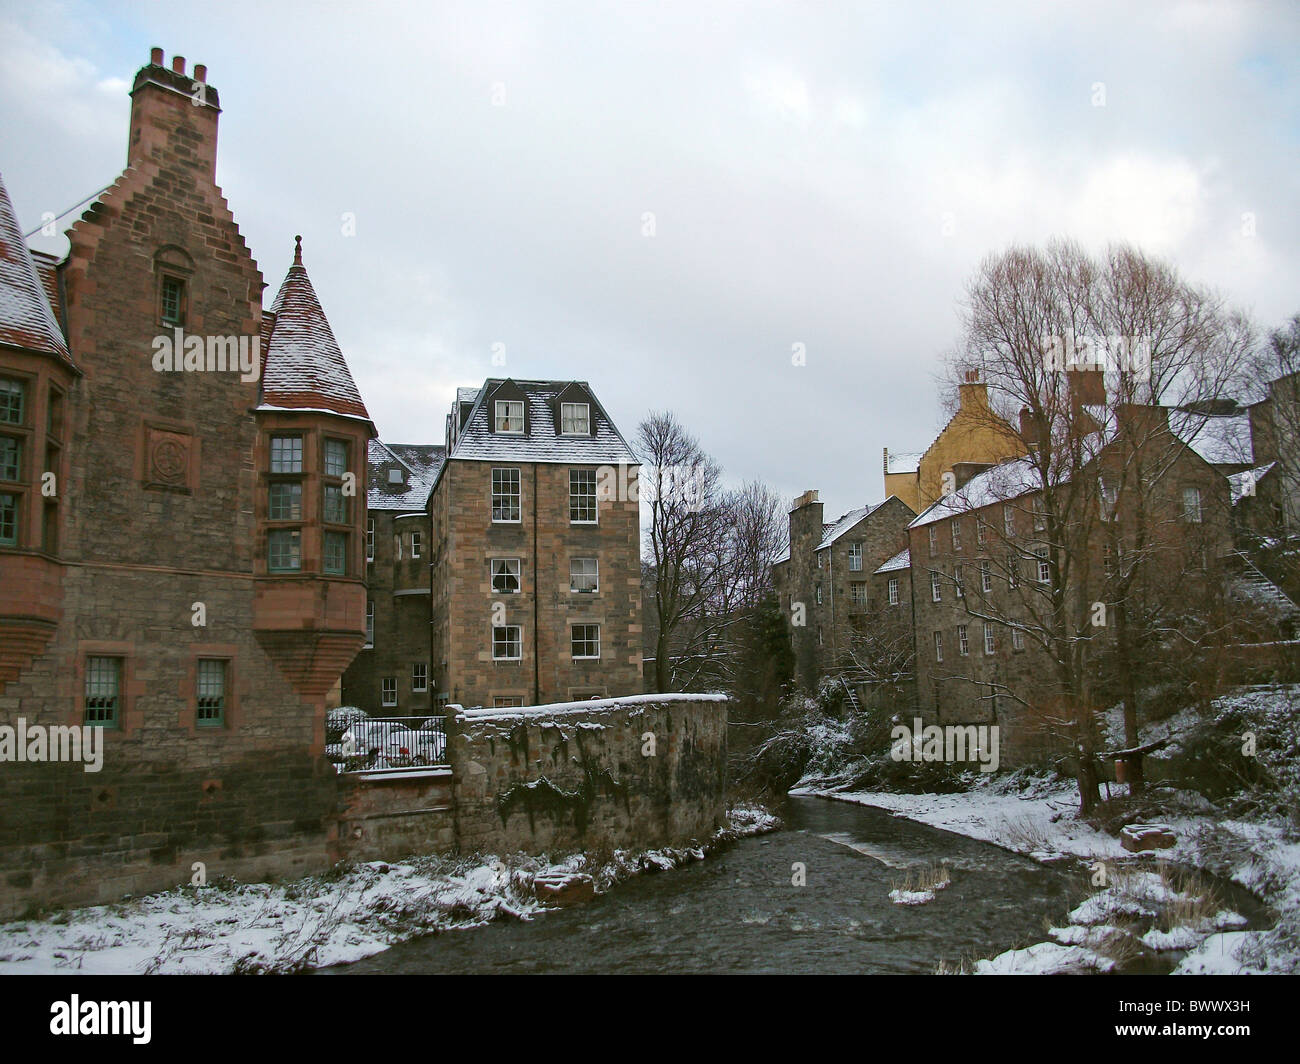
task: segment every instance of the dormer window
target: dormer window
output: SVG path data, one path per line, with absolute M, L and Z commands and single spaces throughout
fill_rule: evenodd
M 388 484 L 400 486 L 405 483 L 402 469 L 399 467 L 391 467 L 388 471 Z
M 524 430 L 524 405 L 522 401 L 504 400 L 498 400 L 495 404 L 495 429 L 496 433 L 513 434 L 522 434 Z
M 561 435 L 590 435 L 590 405 L 585 403 L 566 403 L 561 403 Z

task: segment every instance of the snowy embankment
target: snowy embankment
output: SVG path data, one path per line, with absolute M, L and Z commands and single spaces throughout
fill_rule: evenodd
M 239 972 L 290 972 L 360 960 L 419 935 L 480 926 L 496 919 L 528 919 L 547 908 L 533 887 L 539 877 L 553 881 L 575 873 L 591 876 L 598 892 L 640 872 L 670 869 L 705 856 L 710 849 L 725 841 L 777 829 L 780 820 L 758 807 L 738 807 L 728 812 L 728 825 L 703 847 L 635 852 L 616 850 L 608 860 L 595 863 L 580 853 L 558 863 L 528 856 L 459 858 L 435 857 L 358 864 L 284 884 L 245 884 L 218 880 L 204 887 L 189 887 L 114 904 L 59 912 L 38 920 L 18 921 L 0 925 L 0 974 L 219 974 Z
M 996 780 L 980 779 L 970 791 L 952 794 L 906 794 L 834 791 L 805 786 L 791 792 L 882 808 L 899 816 L 994 844 L 1043 862 L 1077 859 L 1106 865 L 1111 883 L 1070 913 L 1069 926 L 1050 930 L 1052 940 L 977 963 L 974 970 L 983 974 L 1114 970 L 1120 949 L 1101 950 L 1107 939 L 1116 939 L 1135 920 L 1159 921 L 1181 906 L 1190 910 L 1187 924 L 1163 929 L 1154 926 L 1137 940 L 1150 951 L 1187 950 L 1174 974 L 1244 973 L 1296 971 L 1300 957 L 1285 931 L 1241 931 L 1242 918 L 1227 910 L 1197 912 L 1193 900 L 1152 869 L 1157 860 L 1203 869 L 1226 877 L 1257 894 L 1286 917 L 1300 913 L 1300 843 L 1286 841 L 1284 825 L 1274 822 L 1247 823 L 1191 814 L 1163 819 L 1178 834 L 1175 847 L 1139 857 L 1125 850 L 1118 839 L 1076 818 L 1077 792 L 1070 781 L 1027 781 L 1014 776 Z

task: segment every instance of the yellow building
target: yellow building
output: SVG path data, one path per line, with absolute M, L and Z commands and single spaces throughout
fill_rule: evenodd
M 894 495 L 919 513 L 983 469 L 1023 453 L 1019 438 L 1010 425 L 993 412 L 989 404 L 986 384 L 980 381 L 977 371 L 968 371 L 964 382 L 959 385 L 959 408 L 924 453 L 890 453 L 887 447 L 884 452 L 884 484 L 886 497 Z

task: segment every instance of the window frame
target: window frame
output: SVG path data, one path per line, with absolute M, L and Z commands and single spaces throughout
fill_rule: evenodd
M 597 525 L 599 521 L 597 474 L 596 469 L 576 468 L 569 468 L 569 524 L 574 525 Z M 583 514 L 590 512 L 592 517 L 575 517 L 575 512 Z M 588 476 L 590 480 L 590 494 L 585 489 Z M 582 490 L 575 492 L 575 487 Z
M 195 671 L 195 712 L 194 723 L 197 728 L 219 728 L 225 726 L 228 706 L 229 671 L 229 660 L 224 658 L 209 658 L 201 657 L 197 659 Z M 219 703 L 215 716 L 204 716 L 204 676 L 205 666 L 220 666 L 220 680 Z M 212 698 L 211 693 L 205 697 Z
M 958 642 L 958 650 L 960 658 L 969 656 L 969 641 L 968 626 L 963 624 L 956 625 Z
M 325 529 L 322 540 L 322 571 L 325 575 L 336 576 L 348 576 L 349 533 L 331 529 Z M 341 561 L 338 568 L 331 568 L 331 545 L 338 545 L 341 550 Z
M 522 559 L 518 557 L 504 556 L 494 556 L 489 559 L 490 587 L 493 594 L 508 594 L 513 595 L 522 593 Z M 517 585 L 513 590 L 496 587 L 498 575 L 511 575 L 508 567 L 509 563 L 513 563 L 514 567 L 513 575 Z M 497 567 L 499 563 L 505 563 L 507 567 L 502 573 L 498 573 Z
M 942 582 L 941 576 L 937 570 L 931 570 L 931 579 L 932 603 L 937 603 L 942 602 L 941 586 Z
M 87 654 L 84 660 L 82 691 L 82 722 L 84 726 L 101 727 L 107 730 L 121 730 L 124 705 L 123 696 L 123 682 L 125 671 L 125 660 L 123 656 L 111 654 Z M 96 682 L 93 674 L 96 670 L 94 665 L 108 661 L 112 664 L 113 694 L 112 717 L 92 717 L 89 703 L 91 698 L 102 699 L 110 696 L 100 693 L 92 695 L 91 690 L 92 683 Z
M 601 624 L 592 622 L 579 622 L 570 625 L 571 633 L 571 653 L 573 661 L 588 660 L 599 660 L 601 656 Z M 589 653 L 579 654 L 575 652 L 579 643 L 589 646 L 594 643 L 595 653 Z M 594 640 L 589 637 L 579 638 L 578 629 L 595 630 Z
M 267 555 L 266 560 L 268 573 L 283 574 L 302 573 L 302 530 L 298 528 L 272 528 L 267 531 Z M 276 553 L 273 545 L 283 537 L 296 537 L 296 566 L 281 566 L 273 563 Z
M 580 556 L 582 557 L 570 557 L 570 594 L 597 594 L 600 588 L 599 567 L 599 557 Z M 576 577 L 586 579 L 589 575 L 594 581 L 594 585 L 590 588 L 579 588 L 574 586 Z M 575 564 L 590 562 L 594 568 L 591 574 L 581 573 L 575 573 Z
M 428 693 L 428 664 L 424 662 L 412 662 L 411 667 L 411 693 Z
M 523 637 L 523 626 L 519 624 L 508 624 L 504 625 L 492 625 L 491 630 L 492 658 L 493 662 L 502 661 L 522 661 Z M 513 655 L 507 654 L 497 654 L 499 644 L 504 646 L 508 650 L 513 643 L 517 648 L 517 653 Z M 517 634 L 512 640 L 508 633 L 513 629 Z M 499 642 L 497 632 L 507 633 Z
M 503 435 L 516 435 L 521 436 L 525 434 L 526 403 L 521 399 L 494 399 L 493 416 L 494 434 Z M 518 429 L 503 428 L 501 425 L 510 423 L 510 416 L 507 412 L 503 418 L 502 407 L 517 407 L 519 414 L 519 425 Z
M 566 402 L 562 401 L 560 413 L 560 436 L 591 436 L 591 418 L 590 403 Z M 576 409 L 580 407 L 586 411 L 584 418 L 586 426 L 582 431 L 572 430 L 566 430 L 566 409 Z
M 887 581 L 887 592 L 889 605 L 894 606 L 899 604 L 900 600 L 900 583 L 898 577 L 890 577 Z
M 491 524 L 522 524 L 522 475 L 519 467 L 492 467 L 490 473 L 490 504 Z M 499 503 L 498 499 L 507 501 L 514 499 L 512 511 L 503 511 L 504 503 Z M 509 489 L 513 480 L 514 491 L 498 490 L 499 479 L 504 485 L 505 489 Z M 514 512 L 514 517 L 498 517 L 499 512 Z
M 395 676 L 381 677 L 381 708 L 398 708 L 397 679 Z
M 860 541 L 848 544 L 848 571 L 853 572 L 861 572 L 863 561 L 863 545 Z
M 935 630 L 933 634 L 934 638 L 934 646 L 936 663 L 943 663 L 944 659 L 943 654 L 943 638 L 941 630 Z

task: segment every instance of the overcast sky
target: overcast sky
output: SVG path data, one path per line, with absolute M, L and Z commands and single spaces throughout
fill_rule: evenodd
M 438 443 L 454 388 L 495 376 L 587 379 L 629 439 L 647 410 L 672 408 L 735 480 L 762 478 L 788 497 L 816 486 L 831 516 L 882 496 L 881 450 L 924 450 L 942 421 L 935 381 L 941 355 L 958 341 L 958 299 L 980 258 L 1009 244 L 1072 235 L 1094 249 L 1120 238 L 1173 261 L 1190 278 L 1216 287 L 1269 328 L 1300 311 L 1300 59 L 1300 5 L 1229 3 L 771 3 L 298 5 L 286 3 L 0 3 L 0 168 L 26 230 L 113 181 L 125 163 L 130 82 L 154 45 L 207 66 L 222 103 L 217 178 L 274 297 L 302 232 L 305 263 L 382 439 Z M 804 344 L 807 365 L 792 366 L 793 344 Z M 492 366 L 494 344 L 504 345 L 505 367 Z M 64 238 L 33 243 L 62 254 Z

